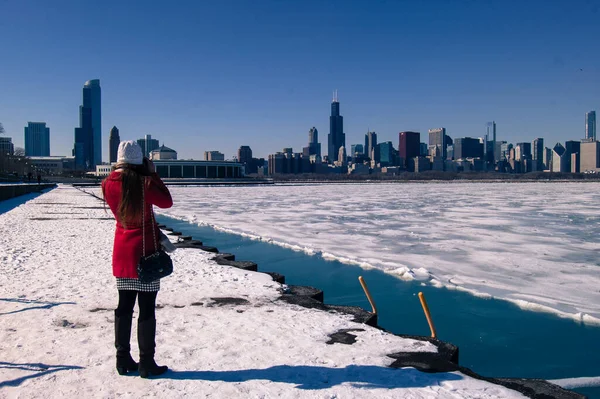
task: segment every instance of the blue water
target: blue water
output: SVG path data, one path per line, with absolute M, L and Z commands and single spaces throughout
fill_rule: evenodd
M 358 276 L 364 276 L 378 309 L 380 326 L 395 333 L 426 335 L 430 334 L 417 294 L 421 291 L 426 296 L 438 334 L 438 338 L 458 345 L 460 349 L 460 364 L 470 368 L 482 375 L 498 377 L 524 377 L 549 379 L 588 376 L 600 376 L 600 328 L 588 326 L 547 314 L 522 310 L 509 302 L 491 299 L 481 299 L 460 291 L 423 286 L 418 282 L 406 282 L 377 270 L 367 270 L 295 251 L 267 243 L 217 231 L 158 215 L 157 221 L 202 241 L 207 245 L 215 246 L 221 251 L 235 254 L 237 260 L 250 260 L 257 263 L 260 271 L 272 271 L 286 275 L 286 284 L 315 286 L 325 292 L 325 303 L 360 306 L 371 309 L 358 281 Z M 595 388 L 580 392 L 600 398 L 600 389 Z

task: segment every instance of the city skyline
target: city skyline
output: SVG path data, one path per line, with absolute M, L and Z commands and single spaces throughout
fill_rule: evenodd
M 487 120 L 498 122 L 498 139 L 514 143 L 544 137 L 548 143 L 584 138 L 583 114 L 600 107 L 600 55 L 588 51 L 596 45 L 594 23 L 599 11 L 584 0 L 546 3 L 526 2 L 452 3 L 433 1 L 414 4 L 318 2 L 309 1 L 294 5 L 267 1 L 258 6 L 232 0 L 231 4 L 199 4 L 183 1 L 178 6 L 136 5 L 136 1 L 109 5 L 67 2 L 48 7 L 35 7 L 20 1 L 0 4 L 9 36 L 0 39 L 4 50 L 0 120 L 16 146 L 23 147 L 22 126 L 29 120 L 42 120 L 52 127 L 52 155 L 71 155 L 73 130 L 82 82 L 96 78 L 103 82 L 102 127 L 119 126 L 121 138 L 135 140 L 150 133 L 180 151 L 180 158 L 201 158 L 204 151 L 218 149 L 231 159 L 240 145 L 250 145 L 258 158 L 288 146 L 299 150 L 306 145 L 305 132 L 313 125 L 326 136 L 330 117 L 326 109 L 332 89 L 339 89 L 347 146 L 361 143 L 368 128 L 377 132 L 381 140 L 396 143 L 400 131 L 426 132 L 442 125 L 450 137 L 484 137 Z M 102 129 L 102 161 L 108 161 L 108 129 Z M 43 62 L 31 65 L 26 54 L 36 53 Z M 161 30 L 154 29 L 151 21 L 161 20 Z M 216 40 L 196 40 L 209 35 Z M 441 29 L 423 30 L 433 24 Z M 104 28 L 110 19 L 111 30 Z

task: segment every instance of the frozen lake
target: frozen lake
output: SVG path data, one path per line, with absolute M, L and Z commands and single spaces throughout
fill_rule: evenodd
M 376 268 L 402 279 L 421 281 L 425 284 L 462 290 L 478 296 L 508 300 L 523 308 L 548 312 L 589 324 L 600 324 L 600 273 L 598 256 L 600 225 L 600 209 L 596 195 L 600 190 L 600 183 L 429 183 L 425 184 L 339 184 L 254 187 L 171 187 L 175 203 L 172 209 L 157 211 L 171 217 L 268 242 L 366 268 Z

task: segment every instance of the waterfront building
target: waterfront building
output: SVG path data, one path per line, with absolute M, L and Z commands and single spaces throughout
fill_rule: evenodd
M 45 122 L 28 122 L 28 125 L 24 128 L 25 156 L 50 156 L 50 129 L 47 127 Z
M 154 161 L 157 160 L 177 160 L 177 152 L 174 150 L 164 145 L 162 145 L 162 146 L 158 148 L 151 151 L 149 155 L 150 155 L 149 158 Z
M 417 157 L 413 158 L 414 166 L 414 171 L 417 173 L 429 170 L 431 170 L 431 163 L 428 157 L 418 156 L 420 157 Z
M 595 141 L 596 139 L 596 113 L 595 111 L 591 111 L 586 113 L 585 122 L 585 137 L 586 139 Z
M 341 146 L 339 149 L 338 154 L 338 162 L 340 166 L 346 166 L 347 164 L 347 155 L 346 153 L 345 146 Z
M 330 132 L 328 136 L 328 156 L 330 160 L 335 160 L 338 156 L 340 147 L 345 146 L 345 134 L 343 131 L 343 118 L 340 114 L 340 104 L 338 100 L 337 89 L 334 93 L 333 99 L 331 105 L 330 128 Z
M 109 136 L 109 162 L 112 163 L 117 162 L 117 157 L 118 149 L 120 142 L 120 137 L 118 128 L 115 126 L 113 126 L 110 131 Z

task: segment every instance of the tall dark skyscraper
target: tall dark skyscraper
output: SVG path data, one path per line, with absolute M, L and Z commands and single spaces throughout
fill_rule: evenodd
M 532 141 L 532 158 L 536 166 L 536 171 L 544 170 L 544 164 L 543 160 L 544 150 L 544 138 L 537 138 Z
M 484 144 L 484 149 L 485 153 L 484 157 L 486 162 L 489 167 L 493 167 L 496 162 L 495 156 L 496 138 L 496 125 L 495 121 L 491 122 L 488 122 L 486 126 L 486 132 Z
M 25 148 L 25 156 L 50 156 L 50 129 L 47 127 L 45 122 L 28 122 L 28 126 L 24 128 Z
M 101 121 L 101 94 L 100 81 L 96 79 L 88 81 L 84 84 L 83 91 L 83 103 L 80 107 L 80 126 L 75 129 L 75 143 L 73 151 L 77 169 L 94 169 L 96 165 L 101 164 L 102 160 Z
M 308 147 L 303 147 L 303 156 L 308 157 L 312 155 L 317 155 L 315 156 L 321 157 L 321 145 L 318 141 L 318 130 L 313 126 L 309 131 L 309 138 Z
M 242 145 L 238 150 L 237 154 L 237 158 L 238 162 L 243 164 L 247 164 L 251 163 L 252 159 L 252 151 L 250 147 Z
M 333 163 L 338 158 L 340 147 L 345 146 L 345 135 L 343 131 L 343 118 L 340 114 L 340 106 L 336 90 L 334 93 L 333 100 L 331 104 L 330 129 L 330 132 L 328 136 L 328 158 L 330 163 Z
M 117 161 L 117 155 L 118 149 L 120 142 L 119 130 L 116 126 L 112 126 L 114 127 L 110 130 L 109 141 L 109 162 L 112 163 Z
M 401 159 L 403 166 L 409 169 L 409 165 L 413 165 L 409 160 L 416 157 L 420 155 L 420 132 L 399 132 L 399 155 Z
M 587 113 L 586 112 L 585 125 L 585 138 L 591 140 L 596 140 L 596 113 L 595 111 L 591 111 Z
M 373 158 L 373 150 L 377 148 L 377 136 L 376 132 L 374 132 L 368 131 L 365 135 L 365 144 L 364 148 L 365 154 L 368 158 Z

